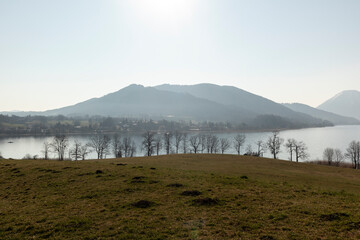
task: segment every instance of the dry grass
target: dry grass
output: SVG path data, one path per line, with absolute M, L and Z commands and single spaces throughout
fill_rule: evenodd
M 141 158 L 70 162 L 35 160 L 0 160 L 0 239 L 39 239 L 43 238 L 62 239 L 360 239 L 360 172 L 352 169 L 330 167 L 308 164 L 300 164 L 261 158 L 226 155 L 207 155 L 179 155 Z M 202 194 L 181 194 L 187 191 L 191 193 L 197 191 Z

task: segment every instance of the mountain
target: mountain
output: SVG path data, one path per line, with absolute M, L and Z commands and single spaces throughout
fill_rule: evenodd
M 212 84 L 183 85 L 173 85 L 165 84 L 163 85 L 155 86 L 156 89 L 181 93 L 187 93 L 197 97 L 220 103 L 233 109 L 240 111 L 246 111 L 254 113 L 256 115 L 273 115 L 282 117 L 296 123 L 305 123 L 313 125 L 322 124 L 320 120 L 313 117 L 307 114 L 296 112 L 282 105 L 265 98 L 232 86 L 220 86 Z
M 322 110 L 314 108 L 304 104 L 296 103 L 288 104 L 290 103 L 286 103 L 282 105 L 292 110 L 298 112 L 304 113 L 309 115 L 313 117 L 329 121 L 336 125 L 355 125 L 360 124 L 360 121 L 355 118 L 341 116 L 341 115 L 336 114 Z
M 356 118 L 360 120 L 360 92 L 355 90 L 348 90 L 340 93 L 336 95 L 322 104 L 317 107 L 319 109 L 335 113 L 341 115 Z
M 328 126 L 332 125 L 330 122 L 315 118 L 307 114 L 296 112 L 282 105 L 262 97 L 231 86 L 221 86 L 210 84 L 201 84 L 188 86 L 170 85 L 163 85 L 155 87 L 146 87 L 134 84 L 99 98 L 93 98 L 83 102 L 70 106 L 38 113 L 37 115 L 53 116 L 58 115 L 75 116 L 94 115 L 118 117 L 148 118 L 157 119 L 187 120 L 220 122 L 230 122 L 238 125 L 245 129 L 265 129 L 298 128 Z
M 68 115 L 72 116 L 83 115 L 98 115 L 120 117 L 140 117 L 167 118 L 191 120 L 229 121 L 246 121 L 255 116 L 253 113 L 236 111 L 219 103 L 195 97 L 191 95 L 182 93 L 175 93 L 166 91 L 162 91 L 152 87 L 144 87 L 140 85 L 131 85 L 116 92 L 104 96 L 100 98 L 95 98 L 70 106 L 44 112 L 45 115 Z

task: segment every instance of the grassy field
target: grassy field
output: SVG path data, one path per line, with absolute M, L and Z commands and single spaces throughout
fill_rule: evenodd
M 68 161 L 18 160 L 0 160 L 0 239 L 195 239 L 360 239 L 360 171 L 351 169 L 297 163 L 252 157 L 225 155 L 207 155 L 178 155 L 143 158 L 101 160 L 72 162 Z

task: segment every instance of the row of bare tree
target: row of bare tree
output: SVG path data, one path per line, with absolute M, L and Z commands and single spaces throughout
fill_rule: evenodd
M 159 155 L 163 151 L 167 154 L 190 153 L 215 153 L 226 153 L 232 146 L 239 156 L 247 138 L 244 134 L 238 134 L 234 137 L 232 142 L 226 138 L 221 138 L 212 134 L 201 134 L 188 136 L 188 133 L 182 133 L 177 131 L 173 132 L 167 132 L 161 135 L 151 131 L 147 131 L 142 135 L 141 150 L 145 151 L 145 156 Z M 49 159 L 49 153 L 54 152 L 59 160 L 63 160 L 66 158 L 65 153 L 69 153 L 68 158 L 76 160 L 82 159 L 86 159 L 87 155 L 92 152 L 96 153 L 99 160 L 111 155 L 117 158 L 126 157 L 132 157 L 136 154 L 137 146 L 131 137 L 126 136 L 122 138 L 116 134 L 111 137 L 107 135 L 102 135 L 98 134 L 91 137 L 89 143 L 83 144 L 76 140 L 70 149 L 68 136 L 62 135 L 55 136 L 51 142 L 44 142 L 42 154 L 43 153 L 44 159 Z M 278 158 L 284 139 L 280 138 L 278 131 L 274 131 L 265 143 L 261 140 L 256 142 L 256 149 L 253 150 L 252 145 L 248 144 L 245 150 L 245 155 L 262 156 L 268 149 L 275 160 Z M 297 163 L 299 159 L 305 159 L 308 157 L 306 144 L 301 141 L 297 141 L 294 139 L 288 139 L 285 146 L 290 154 L 290 160 L 293 161 L 293 154 Z
M 59 160 L 63 160 L 67 157 L 65 155 L 66 151 L 69 155 L 67 158 L 77 160 L 85 160 L 88 155 L 92 152 L 96 152 L 98 159 L 102 159 L 112 154 L 117 158 L 126 157 L 134 157 L 136 150 L 136 146 L 134 142 L 130 137 L 126 136 L 122 138 L 119 135 L 115 134 L 112 139 L 107 135 L 95 135 L 91 137 L 89 143 L 83 144 L 76 139 L 71 149 L 69 143 L 69 138 L 65 135 L 59 135 L 55 136 L 51 142 L 46 142 L 43 144 L 43 148 L 42 152 L 45 159 L 49 159 L 49 156 L 52 151 L 57 157 Z
M 353 168 L 358 169 L 360 168 L 360 141 L 351 141 L 348 146 L 344 154 L 340 149 L 336 148 L 337 149 L 331 148 L 326 148 L 323 153 L 323 157 L 328 163 L 328 165 L 333 165 L 338 166 L 346 159 L 350 160 L 352 164 Z
M 306 144 L 302 141 L 298 141 L 292 138 L 291 139 L 287 139 L 286 144 L 285 142 L 284 146 L 289 154 L 289 160 L 291 161 L 295 160 L 297 163 L 300 159 L 304 160 L 308 158 L 309 156 Z M 284 139 L 279 136 L 279 131 L 274 131 L 270 137 L 268 139 L 266 145 L 268 148 L 274 159 L 277 159 L 278 155 L 281 151 L 281 147 L 284 142 Z
M 162 135 L 159 135 L 154 132 L 148 131 L 142 135 L 143 139 L 142 144 L 142 148 L 146 151 L 145 156 L 159 155 L 159 154 L 163 148 L 166 154 L 170 154 L 174 153 L 177 154 L 181 152 L 184 153 L 220 153 L 224 154 L 231 146 L 231 142 L 226 138 L 219 138 L 218 136 L 211 134 L 203 134 L 193 135 L 189 137 L 187 133 L 183 133 L 176 131 L 174 133 L 170 132 L 167 132 Z M 238 153 L 240 154 L 240 149 L 243 145 L 245 141 L 245 135 L 239 135 L 235 138 L 239 141 L 235 141 L 234 147 L 238 149 Z

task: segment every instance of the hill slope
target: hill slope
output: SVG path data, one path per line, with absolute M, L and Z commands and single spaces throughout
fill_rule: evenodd
M 306 164 L 298 164 L 284 161 L 242 156 L 198 154 L 200 155 L 176 155 L 142 158 L 71 162 L 67 161 L 23 160 L 16 161 L 0 160 L 0 213 L 0 238 L 7 239 L 160 239 L 316 239 L 320 236 L 324 239 L 357 239 L 360 235 L 360 180 L 356 170 Z
M 319 109 L 335 113 L 340 115 L 352 117 L 356 118 L 360 120 L 360 92 L 355 90 L 347 90 L 349 91 L 344 91 L 338 94 L 332 98 L 326 101 L 322 104 L 318 106 L 318 110 Z
M 322 110 L 314 108 L 304 104 L 296 103 L 289 104 L 289 103 L 282 104 L 294 111 L 304 113 L 309 115 L 313 117 L 329 121 L 335 124 L 336 125 L 353 125 L 360 124 L 360 121 L 355 118 L 341 116 L 341 115 L 336 114 Z
M 235 87 L 229 86 L 220 86 L 213 84 L 182 85 L 173 85 L 166 84 L 154 87 L 161 90 L 176 92 L 181 93 L 187 93 L 197 97 L 220 103 L 229 106 L 233 107 L 235 109 L 252 111 L 258 114 L 269 114 L 281 116 L 286 117 L 290 117 L 297 114 L 292 111 L 270 100 Z
M 220 103 L 237 110 L 244 110 L 253 112 L 259 115 L 276 115 L 290 120 L 296 123 L 304 123 L 315 126 L 316 125 L 323 125 L 322 121 L 307 114 L 296 112 L 282 105 L 265 98 L 232 86 L 220 86 L 213 84 L 182 85 L 173 85 L 165 84 L 154 87 L 157 89 L 181 93 L 187 93 L 195 96 L 201 98 Z

